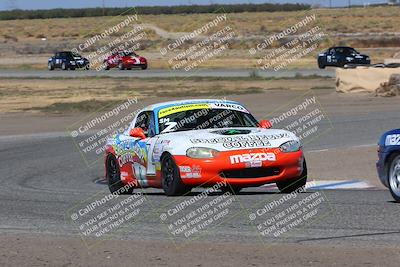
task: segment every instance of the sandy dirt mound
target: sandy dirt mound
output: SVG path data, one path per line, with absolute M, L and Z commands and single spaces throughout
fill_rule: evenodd
M 400 95 L 400 74 L 392 74 L 390 77 L 388 82 L 381 83 L 381 84 L 376 90 L 376 96 L 393 96 Z
M 380 93 L 393 88 L 387 89 L 390 85 L 396 84 L 396 78 L 391 79 L 391 83 L 389 80 L 391 76 L 396 77 L 400 74 L 400 68 L 362 68 L 361 67 L 354 69 L 336 69 L 336 91 L 345 93 L 358 92 L 364 92 L 373 93 L 376 95 L 383 95 Z M 382 87 L 387 88 L 385 89 L 378 89 Z

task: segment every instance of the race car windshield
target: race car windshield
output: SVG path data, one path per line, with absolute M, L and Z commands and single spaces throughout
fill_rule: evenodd
M 230 109 L 212 109 L 208 108 L 206 109 L 201 109 L 189 110 L 175 113 L 159 118 L 159 132 L 162 133 L 183 131 L 192 130 L 215 128 L 245 127 L 257 127 L 258 123 L 256 119 L 249 113 Z
M 347 48 L 346 47 L 342 48 L 337 48 L 337 53 L 338 53 L 342 54 L 347 55 L 357 54 L 357 51 L 351 48 Z

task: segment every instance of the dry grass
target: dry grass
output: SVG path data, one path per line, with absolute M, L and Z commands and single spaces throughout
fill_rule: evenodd
M 316 9 L 308 11 L 286 12 L 270 12 L 238 13 L 228 14 L 229 25 L 240 35 L 246 36 L 251 35 L 261 35 L 279 32 L 283 29 L 292 25 L 302 19 L 305 15 L 316 14 L 320 26 L 327 32 L 332 34 L 339 33 L 351 33 L 355 32 L 366 33 L 377 32 L 382 33 L 399 31 L 400 17 L 399 15 L 400 7 L 386 6 L 380 7 L 354 8 L 348 9 L 344 8 L 338 9 Z M 0 35 L 2 39 L 5 36 L 16 38 L 20 41 L 25 40 L 33 40 L 44 37 L 51 39 L 82 39 L 93 34 L 100 33 L 105 29 L 121 21 L 124 17 L 91 17 L 87 18 L 49 19 L 0 21 Z M 195 14 L 187 15 L 183 14 L 169 15 L 139 15 L 140 22 L 153 24 L 167 31 L 176 32 L 187 32 L 192 31 L 206 23 L 211 19 L 215 18 L 215 14 Z M 154 32 L 150 31 L 147 34 L 151 37 L 155 36 Z M 124 31 L 128 31 L 127 27 Z
M 317 53 L 332 45 L 348 45 L 356 47 L 369 54 L 374 62 L 380 62 L 393 55 L 393 47 L 399 47 L 400 36 L 391 34 L 399 31 L 400 17 L 400 7 L 388 6 L 377 7 L 342 9 L 318 9 L 306 11 L 288 12 L 264 12 L 227 14 L 228 20 L 223 26 L 229 25 L 239 38 L 231 41 L 230 48 L 219 56 L 206 61 L 199 67 L 206 68 L 236 68 L 243 67 L 248 68 L 256 66 L 256 58 L 248 54 L 248 49 L 254 47 L 267 35 L 279 32 L 297 23 L 307 15 L 316 14 L 317 22 L 323 32 L 328 34 L 327 38 L 322 41 L 317 49 L 289 66 L 289 68 L 316 68 L 315 58 Z M 1 68 L 36 69 L 46 67 L 46 58 L 56 50 L 71 49 L 84 42 L 90 37 L 100 33 L 122 21 L 125 17 L 97 17 L 90 18 L 47 19 L 27 20 L 0 21 L 0 51 L 2 55 Z M 143 15 L 139 15 L 139 22 L 153 25 L 171 33 L 182 32 L 190 32 L 202 26 L 206 23 L 215 18 L 216 14 L 210 14 Z M 142 49 L 139 53 L 149 59 L 151 68 L 168 68 L 168 58 L 160 55 L 159 49 L 172 41 L 156 34 L 155 29 L 146 29 L 146 39 L 141 41 Z M 31 54 L 37 55 L 42 58 L 35 62 L 31 60 L 13 61 L 20 55 L 29 55 Z M 99 47 L 114 39 L 118 35 L 114 34 L 109 38 L 100 41 L 91 48 Z M 132 29 L 126 26 L 118 34 L 124 33 Z M 366 50 L 372 47 L 382 47 L 382 50 Z M 343 33 L 348 34 L 356 33 L 361 34 L 356 36 L 344 36 Z M 40 41 L 44 37 L 48 40 Z
M 121 101 L 129 97 L 136 97 L 141 98 L 159 96 L 182 97 L 201 96 L 208 97 L 226 95 L 257 93 L 266 90 L 308 90 L 317 85 L 323 88 L 334 88 L 334 79 L 315 77 L 311 79 L 301 78 L 282 80 L 255 78 L 220 79 L 192 77 L 183 80 L 169 79 L 135 79 L 123 78 L 115 79 L 111 78 L 57 79 L 0 79 L 0 113 L 8 113 L 25 111 L 38 112 L 36 111 L 52 112 L 85 111 L 95 110 L 98 106 L 102 106 L 113 101 Z

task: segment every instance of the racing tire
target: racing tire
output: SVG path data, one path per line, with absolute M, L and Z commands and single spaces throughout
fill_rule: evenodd
M 147 69 L 147 65 L 143 65 L 145 66 L 141 66 L 142 71 L 143 70 L 146 70 Z
M 162 182 L 162 187 L 164 191 L 167 196 L 181 196 L 190 191 L 190 188 L 188 186 L 184 185 L 181 179 L 178 167 L 175 162 L 173 158 L 169 153 L 162 158 L 161 168 Z
M 300 176 L 295 179 L 288 180 L 284 181 L 278 182 L 276 184 L 278 188 L 281 193 L 291 193 L 301 188 L 305 189 L 303 188 L 305 187 L 307 180 L 307 166 L 306 161 L 304 158 L 303 165 L 303 171 Z
M 121 61 L 118 65 L 119 70 L 124 70 L 125 68 L 122 62 Z
M 241 187 L 231 186 L 232 185 L 228 185 L 223 187 L 222 186 L 221 190 L 223 194 L 228 192 L 234 195 L 238 195 L 242 189 Z
M 400 202 L 400 154 L 395 154 L 389 158 L 387 165 L 388 167 L 388 184 L 390 192 L 392 196 L 396 202 Z
M 67 68 L 65 63 L 64 61 L 61 65 L 61 69 L 63 70 L 67 70 Z
M 320 69 L 325 69 L 326 66 L 321 63 L 318 63 L 319 70 Z
M 132 194 L 133 192 L 133 186 L 131 186 L 126 190 L 122 190 L 123 187 L 124 189 L 125 184 L 121 181 L 120 176 L 120 169 L 118 161 L 114 155 L 110 154 L 109 154 L 106 159 L 106 178 L 108 182 L 108 186 L 111 193 L 122 194 Z
M 84 69 L 86 70 L 90 70 L 90 65 L 88 64 L 86 65 L 85 65 Z
M 52 63 L 48 63 L 48 70 L 52 71 L 53 69 L 54 71 L 54 65 Z

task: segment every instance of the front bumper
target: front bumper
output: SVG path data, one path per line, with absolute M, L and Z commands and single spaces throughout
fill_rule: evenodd
M 181 179 L 185 185 L 194 186 L 211 186 L 219 182 L 225 181 L 234 186 L 245 187 L 259 186 L 264 184 L 271 183 L 298 178 L 301 174 L 303 170 L 303 164 L 304 158 L 302 150 L 285 154 L 275 147 L 274 149 L 261 149 L 241 150 L 222 152 L 216 158 L 208 159 L 195 159 L 184 156 L 174 156 L 175 160 L 180 172 Z M 271 155 L 272 152 L 275 156 L 275 160 L 239 160 L 236 155 L 250 155 L 265 153 Z M 232 155 L 235 158 L 232 163 Z
M 138 67 L 143 67 L 148 65 L 146 64 L 148 63 L 144 62 L 137 63 L 133 61 L 132 62 L 128 61 L 123 63 L 125 67 L 130 67 L 128 68 L 133 67 L 131 68 Z
M 388 187 L 387 171 L 386 168 L 385 164 L 386 158 L 388 155 L 388 153 L 380 152 L 378 154 L 378 160 L 376 163 L 376 165 L 378 176 L 380 180 L 384 186 Z

